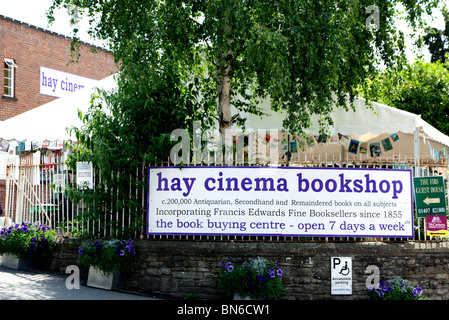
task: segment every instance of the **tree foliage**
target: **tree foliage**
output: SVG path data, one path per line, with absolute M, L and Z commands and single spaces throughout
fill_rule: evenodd
M 104 221 L 99 226 L 106 228 L 120 226 L 122 222 L 109 213 L 127 211 L 127 215 L 137 228 L 142 225 L 142 202 L 134 190 L 147 179 L 130 179 L 130 175 L 139 170 L 143 163 L 167 158 L 171 145 L 168 137 L 174 128 L 191 128 L 193 121 L 199 120 L 205 130 L 218 123 L 220 129 L 227 129 L 234 123 L 244 125 L 243 113 L 263 114 L 259 107 L 260 100 L 270 98 L 272 109 L 287 112 L 284 127 L 291 133 L 302 135 L 309 126 L 312 113 L 321 115 L 323 128 L 333 122 L 329 115 L 333 108 L 335 99 L 340 107 L 348 108 L 346 96 L 353 98 L 357 87 L 364 83 L 380 62 L 387 66 L 400 65 L 404 62 L 404 36 L 393 27 L 397 4 L 402 3 L 408 13 L 407 18 L 413 25 L 421 24 L 422 15 L 438 5 L 438 0 L 166 0 L 54 0 L 47 13 L 51 22 L 56 9 L 65 8 L 91 20 L 90 35 L 107 41 L 110 49 L 120 67 L 118 89 L 109 93 L 102 93 L 105 103 L 92 105 L 88 113 L 83 115 L 84 127 L 75 129 L 79 144 L 70 159 L 72 167 L 79 160 L 92 161 L 100 174 L 93 191 L 73 189 L 72 198 L 80 197 L 93 207 L 85 212 L 95 222 L 105 216 L 111 217 L 106 225 Z M 231 106 L 235 107 L 237 114 L 231 115 Z
M 405 0 L 380 0 L 374 1 L 378 15 L 377 28 L 366 27 L 371 13 L 365 10 L 373 4 L 372 0 L 197 0 L 147 0 L 143 1 L 109 0 L 54 0 L 49 12 L 50 20 L 55 9 L 78 7 L 80 13 L 92 18 L 91 33 L 98 38 L 108 40 L 112 51 L 121 65 L 133 64 L 141 68 L 150 68 L 156 61 L 168 59 L 178 66 L 180 73 L 191 76 L 185 86 L 197 99 L 194 109 L 218 120 L 221 128 L 229 127 L 234 121 L 243 121 L 238 115 L 230 115 L 231 105 L 240 111 L 260 114 L 257 103 L 262 99 L 270 97 L 273 110 L 285 110 L 288 115 L 283 126 L 291 132 L 301 134 L 310 124 L 310 116 L 315 113 L 323 116 L 323 124 L 333 122 L 328 115 L 331 110 L 336 96 L 339 106 L 347 108 L 345 96 L 354 97 L 356 86 L 361 85 L 381 60 L 387 66 L 403 63 L 404 36 L 394 28 L 393 20 L 396 14 L 396 5 L 402 3 L 407 13 L 407 18 L 413 26 L 422 23 L 421 16 L 438 5 L 439 1 Z
M 118 85 L 116 89 L 110 92 L 100 91 L 93 97 L 91 106 L 86 114 L 80 114 L 84 126 L 71 128 L 75 134 L 78 142 L 72 149 L 68 161 L 69 167 L 75 169 L 77 161 L 87 161 L 93 163 L 96 176 L 94 190 L 80 189 L 76 186 L 67 189 L 73 201 L 83 200 L 88 209 L 80 213 L 77 218 L 81 221 L 86 218 L 91 222 L 89 226 L 78 224 L 77 234 L 82 235 L 90 235 L 98 225 L 102 234 L 109 234 L 111 229 L 114 236 L 127 237 L 132 236 L 134 231 L 141 229 L 144 223 L 145 198 L 141 191 L 146 189 L 146 165 L 166 161 L 174 142 L 170 141 L 171 130 L 185 126 L 187 119 L 195 119 L 194 98 L 181 84 L 181 77 L 172 63 L 165 62 L 152 68 L 142 68 L 128 64 L 117 77 Z
M 449 12 L 447 8 L 443 8 L 442 12 L 445 23 L 445 30 L 440 30 L 434 27 L 432 28 L 427 28 L 427 31 L 423 38 L 424 42 L 428 47 L 428 49 L 431 55 L 431 62 L 440 61 L 445 64 L 447 57 L 445 56 L 449 54 Z
M 444 64 L 438 61 L 434 63 L 427 63 L 419 60 L 414 63 L 406 65 L 402 70 L 392 69 L 388 69 L 381 72 L 371 80 L 361 93 L 365 97 L 370 100 L 382 103 L 407 111 L 417 114 L 420 114 L 423 119 L 447 135 L 449 134 L 449 78 L 448 61 Z

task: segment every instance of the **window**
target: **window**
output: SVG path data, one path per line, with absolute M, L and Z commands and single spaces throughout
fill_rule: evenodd
M 9 59 L 5 58 L 4 61 L 4 91 L 3 95 L 7 97 L 14 97 L 14 76 L 15 70 L 13 69 L 17 68 L 17 66 L 12 59 Z

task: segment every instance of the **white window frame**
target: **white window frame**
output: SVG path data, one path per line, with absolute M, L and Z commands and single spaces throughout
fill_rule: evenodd
M 8 68 L 4 68 L 5 70 L 9 70 L 10 71 L 11 89 L 11 93 L 6 95 L 3 89 L 3 94 L 5 97 L 9 97 L 13 98 L 14 97 L 15 89 L 14 82 L 15 84 L 15 68 L 17 68 L 17 66 L 14 61 L 14 60 L 7 58 L 5 58 L 4 61 L 5 63 Z M 5 75 L 3 75 L 4 82 L 3 86 L 5 89 Z

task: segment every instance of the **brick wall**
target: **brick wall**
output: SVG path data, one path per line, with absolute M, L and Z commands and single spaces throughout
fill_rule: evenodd
M 0 120 L 4 120 L 51 101 L 56 98 L 40 94 L 39 83 L 41 66 L 98 80 L 102 79 L 117 71 L 113 57 L 109 52 L 96 47 L 96 53 L 92 53 L 90 45 L 85 44 L 81 45 L 81 56 L 78 63 L 68 64 L 71 59 L 70 38 L 39 28 L 4 17 L 0 15 L 0 61 L 3 69 L 4 58 L 13 59 L 18 67 L 15 71 L 15 95 L 13 99 L 4 97 L 0 98 Z M 3 75 L 0 81 L 3 90 Z
M 139 260 L 139 269 L 127 281 L 128 286 L 135 290 L 179 298 L 196 293 L 199 299 L 224 299 L 225 297 L 218 287 L 218 271 L 222 263 L 230 261 L 237 262 L 258 257 L 276 260 L 284 272 L 283 280 L 286 290 L 285 299 L 298 300 L 318 300 L 322 299 L 339 300 L 348 300 L 369 299 L 365 285 L 367 277 L 365 273 L 367 266 L 372 265 L 379 267 L 381 281 L 399 276 L 420 285 L 430 300 L 449 300 L 449 242 L 432 242 L 422 243 L 416 242 L 394 243 L 372 242 L 334 243 L 310 243 L 288 242 L 273 243 L 251 242 L 156 241 L 140 240 L 135 242 Z M 330 296 L 330 259 L 335 256 L 352 257 L 353 270 L 353 296 Z M 63 273 L 67 265 L 76 264 L 78 241 L 71 245 L 67 239 L 60 244 L 52 268 Z M 87 269 L 81 269 L 82 278 L 87 279 Z

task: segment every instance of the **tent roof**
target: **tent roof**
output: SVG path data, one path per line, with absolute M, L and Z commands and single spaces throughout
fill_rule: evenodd
M 330 116 L 333 119 L 334 125 L 328 128 L 331 135 L 336 135 L 339 133 L 346 135 L 355 134 L 361 135 L 369 133 L 375 134 L 388 133 L 396 133 L 400 131 L 406 133 L 414 133 L 416 128 L 420 128 L 421 131 L 430 138 L 443 144 L 449 147 L 449 137 L 442 133 L 426 122 L 418 115 L 382 104 L 373 102 L 367 105 L 366 100 L 362 98 L 356 98 L 354 102 L 355 112 L 350 107 L 348 112 L 340 107 L 334 109 Z M 285 118 L 285 113 L 272 111 L 269 106 L 269 102 L 266 101 L 262 106 L 263 111 L 269 115 L 263 118 L 253 115 L 242 115 L 247 117 L 246 126 L 255 130 L 260 129 L 274 129 L 283 130 L 282 123 Z M 314 114 L 311 118 L 311 127 L 306 130 L 307 134 L 315 135 L 319 134 L 319 116 Z
M 84 89 L 72 97 L 64 97 L 57 99 L 16 116 L 0 122 L 0 138 L 8 140 L 26 140 L 30 141 L 35 140 L 69 140 L 76 141 L 74 135 L 70 135 L 66 129 L 74 126 L 79 127 L 83 124 L 78 115 L 78 110 L 84 113 L 89 109 L 92 94 L 98 88 L 109 90 L 115 87 L 115 81 L 114 74 L 97 82 L 95 87 Z

